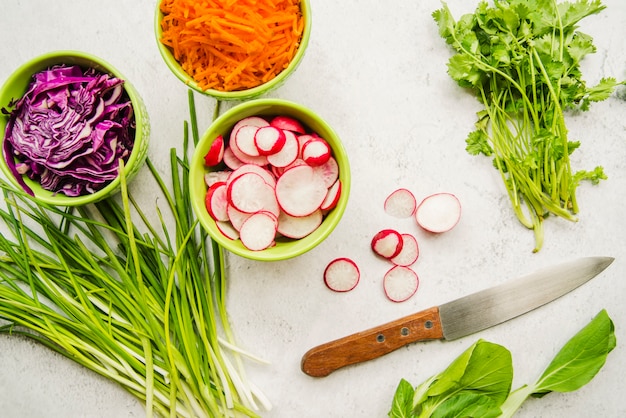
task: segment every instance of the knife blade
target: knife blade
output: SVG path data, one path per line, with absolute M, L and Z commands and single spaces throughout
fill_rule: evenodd
M 509 320 L 546 304 L 566 294 L 587 282 L 607 268 L 614 261 L 613 257 L 586 257 L 543 269 L 522 277 L 507 281 L 501 284 L 404 317 L 312 348 L 303 355 L 301 362 L 301 369 L 305 374 L 315 377 L 323 377 L 340 368 L 380 357 L 410 343 L 429 340 L 454 340 L 477 332 Z

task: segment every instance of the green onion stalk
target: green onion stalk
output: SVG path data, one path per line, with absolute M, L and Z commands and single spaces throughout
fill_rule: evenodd
M 271 406 L 260 390 L 246 379 L 244 358 L 259 359 L 237 347 L 226 312 L 226 281 L 223 249 L 206 235 L 192 214 L 188 187 L 190 128 L 193 143 L 197 145 L 198 133 L 193 92 L 189 91 L 190 122 L 184 121 L 183 155 L 179 156 L 173 148 L 170 153 L 172 184 L 170 191 L 148 157 L 147 166 L 163 196 L 175 227 L 167 227 L 166 216 L 156 204 L 156 215 L 160 224 L 154 225 L 134 198 L 122 173 L 120 194 L 93 205 L 72 208 L 60 208 L 36 202 L 27 194 L 0 180 L 6 208 L 0 210 L 0 215 L 8 232 L 0 237 L 0 333 L 32 339 L 116 383 L 145 403 L 146 416 L 193 417 L 243 416 L 256 417 L 261 407 L 267 409 Z M 214 115 L 220 114 L 218 101 Z

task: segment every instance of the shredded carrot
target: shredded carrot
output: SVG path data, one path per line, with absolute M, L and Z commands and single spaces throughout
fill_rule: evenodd
M 174 57 L 203 90 L 212 89 L 222 91 L 235 91 L 253 88 L 274 78 L 289 65 L 298 50 L 304 29 L 304 23 L 299 0 L 161 0 L 160 7 L 163 17 L 161 24 L 162 36 L 160 41 L 172 51 Z

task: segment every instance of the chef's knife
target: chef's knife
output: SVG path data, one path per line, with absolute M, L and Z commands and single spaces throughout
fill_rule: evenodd
M 342 367 L 376 358 L 395 350 L 409 343 L 426 340 L 452 340 L 466 336 L 498 324 L 530 311 L 556 299 L 580 286 L 597 275 L 610 265 L 615 258 L 609 257 L 586 257 L 541 270 L 531 274 L 460 298 L 442 305 L 433 307 L 382 325 L 317 346 L 305 353 L 301 362 L 301 370 L 310 376 L 323 377 Z

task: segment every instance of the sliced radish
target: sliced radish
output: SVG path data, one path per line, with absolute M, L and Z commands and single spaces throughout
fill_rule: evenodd
M 228 200 L 234 207 L 240 211 L 248 213 L 252 213 L 273 208 L 277 205 L 276 198 L 273 187 L 267 183 L 259 174 L 252 172 L 248 172 L 239 176 L 229 183 L 227 190 L 227 194 Z
M 215 166 L 222 162 L 223 157 L 225 149 L 224 141 L 222 135 L 218 135 L 214 140 L 211 145 L 205 157 L 205 164 L 210 167 Z
M 383 284 L 384 292 L 389 299 L 394 302 L 402 302 L 407 300 L 416 293 L 419 285 L 419 279 L 416 273 L 411 268 L 403 266 L 394 266 L 384 275 Z
M 231 140 L 238 130 L 243 126 L 253 126 L 260 127 L 269 125 L 269 122 L 265 119 L 259 116 L 250 116 L 244 118 L 240 120 L 232 127 L 230 135 Z
M 285 142 L 280 150 L 276 153 L 267 156 L 268 163 L 275 167 L 286 167 L 291 164 L 295 161 L 299 154 L 299 146 L 298 141 L 294 133 L 290 131 L 283 131 Z
M 308 165 L 302 159 L 298 158 L 296 158 L 292 163 L 285 167 L 274 167 L 274 170 L 271 171 L 275 174 L 277 178 L 281 176 L 285 171 L 291 168 L 302 165 Z
M 227 221 L 218 221 L 217 220 L 216 225 L 218 229 L 223 235 L 232 240 L 236 240 L 239 239 L 239 231 L 235 229 L 231 223 Z
M 416 199 L 412 192 L 405 188 L 401 188 L 392 192 L 386 199 L 384 203 L 384 209 L 387 214 L 397 218 L 408 218 L 412 216 L 416 209 Z
M 226 166 L 232 170 L 234 170 L 245 163 L 238 158 L 233 152 L 232 147 L 231 148 L 230 146 L 226 148 L 224 153 L 223 160 Z
M 234 142 L 239 150 L 246 155 L 252 157 L 257 157 L 260 155 L 259 150 L 255 144 L 255 140 L 256 134 L 260 128 L 255 126 L 250 125 L 246 125 L 239 128 L 234 137 Z M 233 140 L 231 137 L 231 141 Z
M 210 187 L 214 184 L 220 182 L 225 182 L 232 172 L 228 170 L 220 170 L 218 171 L 209 171 L 204 175 L 206 187 Z
M 239 232 L 239 236 L 242 243 L 246 248 L 252 251 L 261 251 L 273 245 L 276 234 L 277 222 L 276 217 L 269 213 L 264 211 L 261 211 L 253 214 L 243 223 Z
M 278 225 L 277 232 L 288 238 L 299 239 L 307 236 L 317 229 L 322 222 L 323 218 L 322 211 L 318 209 L 309 215 L 296 217 L 289 215 L 282 211 L 280 213 L 278 217 Z
M 276 186 L 276 197 L 281 208 L 288 214 L 292 216 L 306 216 L 318 209 L 325 198 L 327 193 L 327 188 L 321 178 L 315 174 L 313 168 L 307 165 L 300 165 L 287 170 L 278 178 Z
M 236 158 L 245 163 L 249 163 L 256 164 L 262 166 L 267 164 L 267 157 L 259 155 L 254 156 L 247 153 L 243 151 L 239 148 L 237 140 L 233 140 L 231 134 L 231 139 L 229 143 L 229 147 Z M 246 126 L 240 128 L 240 130 L 246 128 Z M 251 140 L 253 146 L 253 137 Z
M 250 116 L 236 122 L 228 134 L 215 139 L 205 157 L 205 164 L 213 166 L 223 163 L 228 169 L 206 172 L 205 179 L 208 188 L 205 201 L 209 215 L 214 219 L 219 230 L 228 238 L 245 240 L 248 248 L 266 248 L 279 236 L 289 239 L 298 239 L 310 234 L 322 223 L 325 215 L 337 205 L 342 192 L 338 164 L 331 154 L 330 146 L 316 133 L 307 133 L 302 122 L 290 117 L 280 115 L 270 119 L 258 116 Z M 274 219 L 272 239 L 260 237 L 256 242 L 252 237 L 257 224 L 268 223 L 267 218 Z M 302 159 L 303 145 L 310 142 L 304 153 L 308 161 Z M 249 221 L 252 225 L 242 234 L 242 230 Z M 279 216 L 281 221 L 279 230 Z
M 359 282 L 360 278 L 360 272 L 358 267 L 354 261 L 348 258 L 341 257 L 333 260 L 326 266 L 324 273 L 324 281 L 327 287 L 332 290 L 338 292 L 346 292 L 355 288 Z
M 401 266 L 409 266 L 415 263 L 419 256 L 419 247 L 416 239 L 413 235 L 404 233 L 406 234 L 401 234 L 403 242 L 402 248 L 399 254 L 389 260 L 394 264 Z
M 279 205 L 275 195 L 273 199 L 268 199 L 268 200 L 262 209 L 262 210 L 272 214 L 273 215 L 277 218 L 281 212 L 281 209 Z
M 270 164 L 269 167 L 269 169 L 275 177 L 276 178 L 280 177 L 284 171 L 284 169 L 280 167 L 276 167 L 276 166 Z
M 232 171 L 226 181 L 228 185 L 235 179 L 241 175 L 247 173 L 252 172 L 257 174 L 262 177 L 265 182 L 274 187 L 276 183 L 276 176 L 269 170 L 263 167 L 259 166 L 255 164 L 246 164 L 248 163 L 242 165 L 236 169 Z
M 324 211 L 330 210 L 336 206 L 339 200 L 341 194 L 342 186 L 342 182 L 338 179 L 328 190 L 327 194 L 324 200 L 320 206 L 320 209 Z
M 461 214 L 461 206 L 459 200 L 455 195 L 448 193 L 437 193 L 427 197 L 420 203 L 415 212 L 415 217 L 418 225 L 429 232 L 436 233 L 442 233 L 450 230 L 459 222 Z
M 280 151 L 285 144 L 286 140 L 285 134 L 283 130 L 272 126 L 267 126 L 258 128 L 254 137 L 254 144 L 257 150 L 260 155 L 271 155 Z
M 374 252 L 375 253 L 383 258 L 390 259 L 396 256 L 401 252 L 403 244 L 402 236 L 398 231 L 391 229 L 384 229 L 375 234 L 371 242 L 371 247 Z
M 285 167 L 284 166 L 283 172 L 291 168 L 303 165 L 308 165 L 305 161 L 300 158 L 296 158 L 292 163 Z
M 329 145 L 324 139 L 320 138 L 313 138 L 305 143 L 302 147 L 302 159 L 308 164 L 313 166 L 317 166 L 325 164 L 329 159 L 331 155 L 331 150 Z
M 303 134 L 306 132 L 304 126 L 296 119 L 288 116 L 280 115 L 275 117 L 270 121 L 270 125 L 278 128 L 283 130 L 287 130 L 296 133 Z
M 205 199 L 205 205 L 211 217 L 217 221 L 228 221 L 228 215 L 226 209 L 228 205 L 226 182 L 219 182 L 208 188 Z
M 250 213 L 246 213 L 238 210 L 230 203 L 227 207 L 227 214 L 230 222 L 233 227 L 238 231 L 240 230 L 242 225 L 251 215 Z
M 339 168 L 337 162 L 334 157 L 331 156 L 328 161 L 324 164 L 314 167 L 316 174 L 320 176 L 323 180 L 327 187 L 331 187 L 339 177 Z
M 299 145 L 299 156 L 301 159 L 302 155 L 302 151 L 304 147 L 305 144 L 309 141 L 315 139 L 319 138 L 318 137 L 311 134 L 302 134 L 297 136 L 298 141 Z

